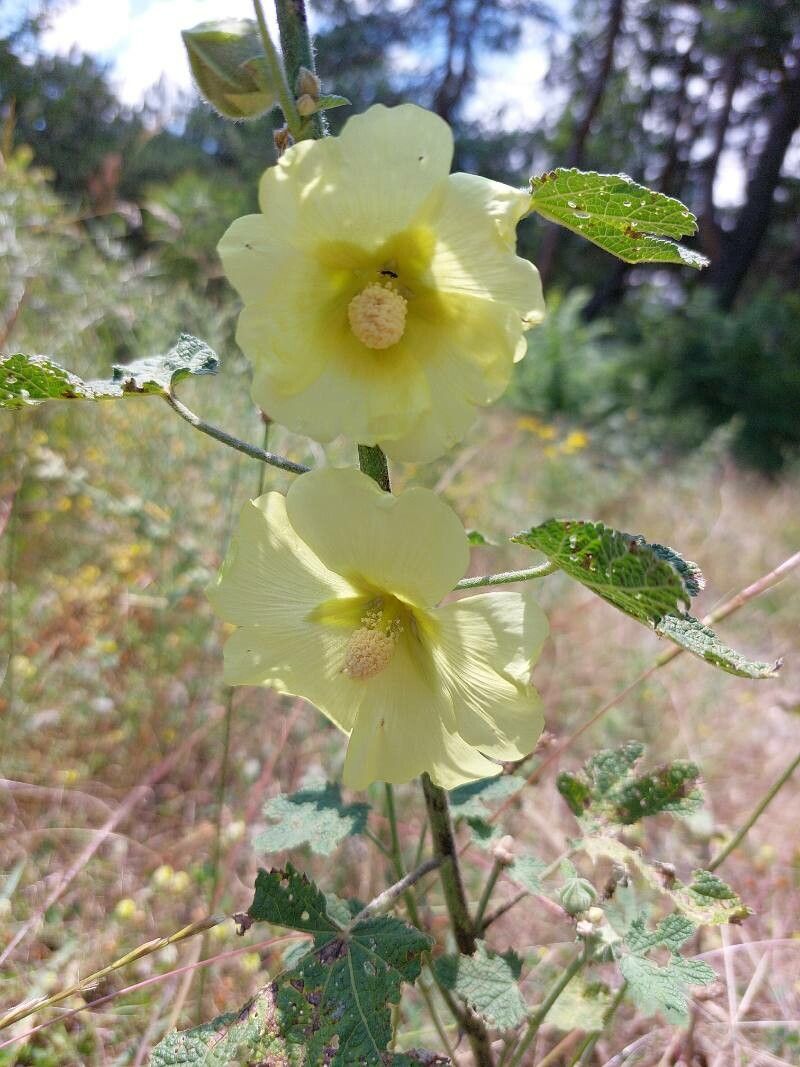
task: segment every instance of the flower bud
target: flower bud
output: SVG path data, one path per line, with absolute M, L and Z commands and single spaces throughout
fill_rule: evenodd
M 597 892 L 590 882 L 585 879 L 576 876 L 568 879 L 560 891 L 560 899 L 562 906 L 567 913 L 573 916 L 578 915 L 588 910 L 593 904 L 597 897 Z
M 594 925 L 598 925 L 603 921 L 604 917 L 603 909 L 597 906 L 594 906 L 589 908 L 586 914 L 586 919 Z
M 493 847 L 491 851 L 492 856 L 497 863 L 503 866 L 509 866 L 513 863 L 515 858 L 514 849 L 514 839 L 509 835 L 505 835 L 499 839 Z
M 579 921 L 576 926 L 576 932 L 578 937 L 583 939 L 591 937 L 595 935 L 595 929 L 592 922 L 584 919 Z
M 270 82 L 266 67 L 263 48 L 257 26 L 253 20 L 239 19 L 223 19 L 200 24 L 182 34 L 194 80 L 203 97 L 223 116 L 234 119 L 246 119 L 260 117 L 277 103 L 277 94 Z
M 313 114 L 317 111 L 317 102 L 310 94 L 304 94 L 297 98 L 296 104 L 298 112 L 302 117 L 307 117 Z
M 311 71 L 304 67 L 300 67 L 296 82 L 296 92 L 298 96 L 308 95 L 314 100 L 318 100 L 321 90 L 321 83 L 319 78 Z

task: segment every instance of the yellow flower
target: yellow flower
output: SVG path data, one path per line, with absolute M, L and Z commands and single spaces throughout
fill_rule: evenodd
M 356 470 L 324 469 L 299 477 L 285 496 L 271 492 L 244 506 L 236 539 L 210 598 L 219 614 L 240 627 L 225 644 L 225 680 L 230 684 L 262 684 L 308 699 L 350 738 L 344 769 L 344 783 L 359 790 L 375 780 L 402 783 L 425 771 L 445 789 L 498 773 L 497 760 L 519 759 L 530 752 L 543 728 L 539 697 L 528 683 L 530 668 L 547 634 L 547 620 L 537 605 L 517 592 L 491 593 L 436 606 L 465 572 L 470 554 L 466 534 L 454 512 L 430 490 L 415 487 L 392 497 Z
M 523 331 L 541 320 L 545 308 L 536 267 L 515 255 L 515 226 L 529 208 L 530 194 L 471 174 L 449 174 L 453 148 L 451 129 L 438 116 L 410 104 L 390 108 L 378 105 L 350 119 L 339 136 L 297 143 L 263 176 L 260 187 L 261 214 L 236 219 L 218 245 L 226 273 L 244 300 L 236 339 L 254 365 L 253 399 L 265 412 L 291 429 L 326 442 L 340 433 L 365 444 L 380 444 L 393 459 L 424 462 L 436 458 L 464 436 L 473 418 L 475 406 L 494 402 L 506 388 L 514 361 L 526 351 Z

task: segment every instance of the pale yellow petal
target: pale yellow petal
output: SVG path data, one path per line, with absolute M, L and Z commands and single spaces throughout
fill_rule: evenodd
M 356 470 L 326 468 L 303 475 L 294 481 L 287 496 L 287 512 L 293 528 L 326 565 L 356 585 L 374 587 L 419 605 L 433 605 L 451 590 L 468 566 L 469 548 L 464 529 L 455 513 L 432 491 L 414 487 L 395 495 L 385 493 L 366 475 Z
M 260 205 L 272 233 L 284 234 L 295 244 L 308 246 L 331 240 L 358 242 L 366 248 L 375 248 L 406 227 L 448 175 L 452 156 L 452 134 L 446 123 L 436 115 L 409 103 L 390 108 L 378 104 L 348 120 L 339 136 L 301 142 L 286 151 L 276 165 L 265 172 L 260 187 Z
M 440 312 L 426 321 L 416 319 L 409 327 L 409 342 L 413 342 L 426 378 L 431 401 L 429 409 L 422 412 L 404 435 L 384 440 L 380 443 L 390 458 L 408 462 L 427 462 L 444 453 L 463 438 L 474 420 L 477 406 L 491 403 L 504 392 L 509 382 L 522 327 L 518 314 L 508 305 L 465 296 L 448 295 L 440 304 Z
M 215 610 L 222 618 L 239 625 L 269 625 L 279 628 L 290 626 L 329 598 L 353 596 L 354 590 L 342 577 L 327 568 L 292 529 L 287 516 L 285 496 L 276 492 L 271 492 L 243 506 L 238 526 L 218 579 L 207 593 Z
M 500 767 L 487 759 L 452 732 L 452 711 L 434 675 L 426 677 L 401 643 L 389 668 L 365 682 L 355 683 L 363 687 L 364 693 L 350 739 L 343 774 L 344 784 L 351 788 L 364 790 L 373 780 L 399 784 L 408 781 L 427 770 L 435 783 L 449 789 L 466 782 L 498 774 Z
M 495 758 L 506 760 L 522 758 L 532 751 L 542 731 L 543 721 L 540 698 L 529 682 L 530 667 L 537 658 L 548 632 L 547 618 L 531 596 L 512 592 L 478 595 L 445 605 L 434 612 L 438 630 L 432 649 L 437 671 L 453 703 L 458 733 L 468 742 Z
M 438 289 L 467 294 L 512 305 L 526 327 L 541 321 L 544 314 L 544 303 L 539 273 L 533 264 L 515 255 L 515 226 L 530 205 L 530 194 L 475 175 L 453 174 L 446 181 L 444 195 L 427 209 L 431 214 L 429 224 L 436 236 L 436 247 L 430 270 Z

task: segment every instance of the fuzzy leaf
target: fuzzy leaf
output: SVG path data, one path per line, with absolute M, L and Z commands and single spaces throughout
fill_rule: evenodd
M 333 94 L 321 94 L 317 100 L 317 111 L 333 109 L 343 106 L 351 106 L 351 101 L 344 96 Z
M 491 1026 L 500 1030 L 511 1029 L 519 1025 L 526 1017 L 527 1009 L 519 988 L 521 961 L 513 954 L 500 955 L 487 950 L 483 942 L 479 942 L 475 956 L 446 955 L 439 958 L 434 965 L 437 978 L 445 987 L 455 993 Z
M 702 802 L 702 795 L 696 787 L 700 772 L 696 764 L 680 760 L 643 774 L 636 774 L 634 768 L 643 751 L 643 746 L 637 742 L 630 742 L 615 750 L 603 750 L 591 757 L 578 774 L 563 772 L 557 777 L 557 787 L 586 832 L 606 827 L 630 825 L 647 816 L 663 813 L 686 815 L 696 811 Z
M 542 892 L 541 876 L 542 872 L 547 869 L 547 864 L 532 856 L 524 855 L 517 857 L 514 861 L 505 871 L 506 875 L 516 884 L 532 893 L 538 893 Z
M 628 263 L 658 262 L 682 264 L 699 269 L 709 264 L 705 257 L 670 240 L 694 234 L 697 228 L 696 219 L 679 201 L 640 185 L 624 174 L 608 175 L 571 169 L 560 168 L 532 177 L 531 182 L 531 208 L 547 219 L 564 227 L 594 243 L 616 257 Z
M 602 857 L 609 859 L 616 865 L 639 877 L 651 888 L 668 897 L 684 918 L 694 926 L 740 923 L 750 914 L 750 910 L 730 886 L 709 872 L 700 870 L 694 872 L 691 884 L 687 886 L 677 878 L 671 868 L 666 868 L 662 865 L 648 863 L 639 852 L 610 837 L 604 836 L 586 837 L 581 843 L 581 847 L 595 862 Z
M 689 615 L 684 616 L 666 615 L 656 626 L 656 632 L 660 635 L 668 638 L 694 655 L 729 673 L 742 677 L 753 679 L 775 678 L 782 664 L 781 660 L 771 663 L 752 661 L 721 643 L 715 632 L 705 625 L 699 620 Z
M 188 1030 L 169 1033 L 152 1051 L 148 1067 L 228 1067 L 232 1063 L 240 1064 L 261 1062 L 280 1064 L 286 1067 L 313 1067 L 302 1044 L 289 1042 L 285 1038 L 278 1005 L 278 986 L 274 982 L 259 991 L 240 1012 L 222 1015 L 209 1022 Z
M 524 781 L 512 775 L 501 775 L 496 777 L 468 783 L 449 792 L 449 801 L 453 820 L 463 819 L 472 831 L 474 842 L 484 850 L 490 848 L 502 835 L 502 830 L 488 821 L 493 808 L 524 787 Z
M 264 815 L 275 823 L 255 838 L 254 848 L 268 853 L 295 848 L 308 844 L 317 855 L 330 855 L 345 837 L 364 832 L 370 807 L 365 803 L 343 804 L 339 784 L 322 783 L 312 785 L 290 795 L 280 794 L 268 800 L 263 807 Z
M 597 983 L 588 983 L 579 975 L 574 977 L 552 1006 L 546 1017 L 546 1022 L 563 1031 L 577 1029 L 587 1032 L 599 1031 L 603 1028 L 605 1016 L 611 1004 L 611 998 L 606 987 Z
M 269 922 L 314 934 L 313 947 L 281 980 L 280 1004 L 289 1039 L 305 1042 L 310 1063 L 328 1063 L 333 1067 L 343 1067 L 353 1063 L 380 1064 L 392 1033 L 389 1004 L 399 1002 L 401 983 L 414 981 L 420 972 L 420 955 L 431 946 L 431 939 L 400 919 L 390 916 L 371 917 L 343 928 L 331 915 L 326 899 L 316 885 L 288 864 L 284 870 L 260 871 L 257 879 L 255 897 L 249 913 L 252 920 Z M 337 1048 L 327 1057 L 335 1036 L 338 1040 Z
M 674 954 L 664 966 L 640 955 L 627 955 L 620 960 L 620 971 L 628 983 L 630 998 L 647 1015 L 662 1014 L 668 1022 L 680 1025 L 688 1024 L 688 1003 L 691 987 L 712 984 L 716 979 L 716 973 L 704 961 L 690 960 Z
M 114 366 L 111 379 L 84 381 L 45 356 L 16 354 L 0 358 L 0 408 L 15 409 L 53 399 L 82 399 L 93 400 L 116 399 L 127 395 L 146 394 L 164 395 L 169 392 L 177 381 L 189 375 L 217 373 L 219 365 L 218 356 L 203 342 L 185 333 L 166 355 L 145 358 L 125 365 Z
M 595 522 L 550 519 L 527 532 L 515 536 L 511 540 L 542 552 L 564 572 L 619 609 L 642 623 L 654 626 L 666 615 L 680 611 L 689 606 L 690 598 L 683 576 L 675 566 L 640 536 L 620 532 Z

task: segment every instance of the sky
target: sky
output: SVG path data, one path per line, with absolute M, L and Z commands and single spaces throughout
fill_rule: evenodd
M 204 21 L 222 17 L 252 17 L 252 0 L 63 0 L 58 11 L 51 16 L 50 25 L 42 37 L 42 48 L 51 53 L 66 54 L 75 46 L 109 63 L 115 89 L 124 101 L 135 106 L 141 102 L 149 88 L 161 81 L 170 99 L 191 88 L 190 74 L 180 35 L 182 30 Z M 540 26 L 531 25 L 514 57 L 498 56 L 486 58 L 473 107 L 495 111 L 503 108 L 505 121 L 511 126 L 533 125 L 542 118 L 548 99 L 542 88 L 548 62 L 546 39 Z M 724 153 L 715 189 L 716 204 L 733 206 L 742 202 L 745 178 L 734 154 Z M 272 4 L 264 3 L 268 20 L 275 32 Z M 565 13 L 568 0 L 554 0 L 553 6 Z

